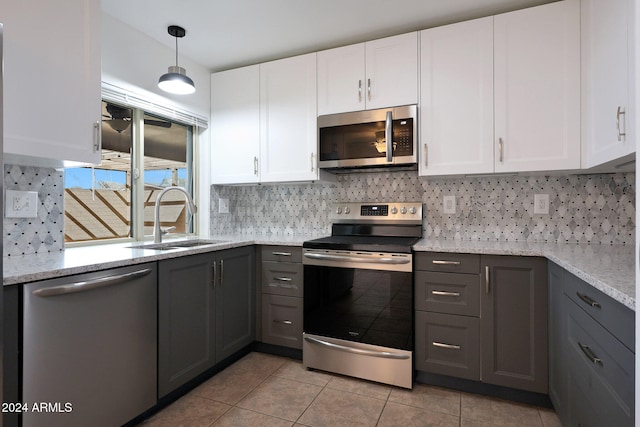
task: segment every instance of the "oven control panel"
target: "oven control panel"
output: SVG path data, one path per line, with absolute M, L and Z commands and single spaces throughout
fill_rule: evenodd
M 402 223 L 422 223 L 423 207 L 421 202 L 391 202 L 381 203 L 377 202 L 373 203 L 338 203 L 333 206 L 330 218 L 334 223 L 385 223 L 389 222 Z

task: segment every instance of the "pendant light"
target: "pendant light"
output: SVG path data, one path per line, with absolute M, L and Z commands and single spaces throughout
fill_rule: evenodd
M 190 94 L 195 92 L 195 86 L 193 80 L 186 75 L 186 70 L 183 68 L 178 66 L 178 38 L 184 37 L 186 33 L 185 29 L 179 26 L 172 25 L 168 27 L 168 33 L 176 39 L 176 65 L 168 67 L 168 73 L 162 75 L 158 82 L 158 87 L 163 91 L 175 94 Z

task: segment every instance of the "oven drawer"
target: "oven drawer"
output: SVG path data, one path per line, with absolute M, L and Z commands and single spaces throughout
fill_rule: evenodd
M 299 297 L 303 297 L 303 265 L 299 263 L 271 262 L 262 262 L 262 292 L 268 294 Z
M 474 274 L 480 274 L 480 255 L 476 254 L 443 253 L 435 252 L 417 252 L 415 259 L 415 269 L 418 270 Z
M 262 261 L 287 262 L 299 263 L 302 262 L 302 249 L 301 247 L 266 245 L 262 247 Z
M 416 356 L 415 368 L 421 371 L 474 380 L 480 380 L 480 345 L 479 334 L 480 328 L 479 319 L 471 317 L 418 311 L 415 318 L 416 344 L 415 352 Z
M 479 317 L 480 309 L 480 275 L 416 271 L 415 276 L 415 310 L 424 310 L 434 312 Z
M 298 349 L 302 349 L 303 313 L 303 298 L 263 294 L 262 305 L 262 342 L 277 345 Z

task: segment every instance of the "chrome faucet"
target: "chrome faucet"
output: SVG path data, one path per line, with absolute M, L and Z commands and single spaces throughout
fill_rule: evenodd
M 162 239 L 162 231 L 160 228 L 160 219 L 159 215 L 161 198 L 165 195 L 164 194 L 172 190 L 176 190 L 182 192 L 186 197 L 188 203 L 187 205 L 190 213 L 193 215 L 197 212 L 197 208 L 192 199 L 190 195 L 183 187 L 174 186 L 172 187 L 167 187 L 162 190 L 158 196 L 155 203 L 154 220 L 154 243 L 161 243 Z

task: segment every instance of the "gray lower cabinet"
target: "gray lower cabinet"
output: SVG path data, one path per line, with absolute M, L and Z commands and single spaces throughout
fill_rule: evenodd
M 481 338 L 482 381 L 487 383 L 540 393 L 548 394 L 548 336 L 547 325 L 548 289 L 547 260 L 542 258 L 509 256 L 488 256 L 482 255 L 481 260 L 483 271 L 483 289 L 481 293 Z
M 547 261 L 541 258 L 428 252 L 416 253 L 415 291 L 416 327 L 415 357 L 417 370 L 478 381 L 486 383 L 547 394 Z
M 255 337 L 254 314 L 255 310 L 254 285 L 255 264 L 253 247 L 244 247 L 159 261 L 158 388 L 159 399 L 252 342 Z
M 557 336 L 551 333 L 550 374 L 550 397 L 563 424 L 569 426 L 600 426 L 604 425 L 629 426 L 634 425 L 635 395 L 634 385 L 635 367 L 634 341 L 635 323 L 633 311 L 595 289 L 572 274 L 554 264 L 549 264 L 550 283 L 555 287 L 550 290 L 550 330 L 560 332 Z
M 269 246 L 261 247 L 261 285 L 262 289 L 261 316 L 261 342 L 297 349 L 302 349 L 303 314 L 303 268 L 300 247 L 280 246 Z

